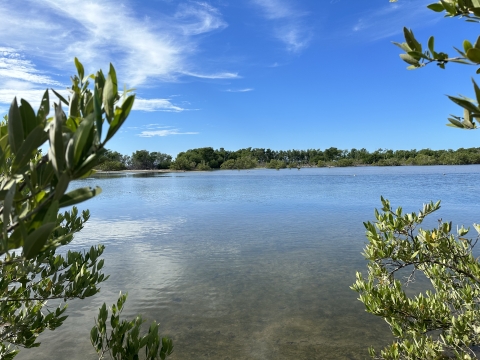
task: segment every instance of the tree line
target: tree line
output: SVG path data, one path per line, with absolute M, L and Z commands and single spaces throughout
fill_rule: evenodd
M 96 169 L 107 171 L 130 170 L 147 170 L 162 169 L 185 170 L 236 169 L 248 169 L 258 167 L 274 168 L 311 167 L 384 166 L 419 165 L 455 165 L 480 164 L 480 148 L 460 148 L 456 150 L 433 150 L 429 149 L 415 150 L 400 150 L 380 149 L 370 152 L 364 148 L 358 149 L 343 150 L 333 147 L 323 150 L 319 149 L 297 150 L 274 150 L 262 148 L 247 148 L 234 151 L 230 151 L 223 148 L 217 149 L 210 147 L 203 147 L 180 152 L 174 161 L 170 155 L 159 152 L 150 152 L 146 150 L 137 150 L 130 156 L 122 154 L 116 151 L 107 150 L 100 165 Z

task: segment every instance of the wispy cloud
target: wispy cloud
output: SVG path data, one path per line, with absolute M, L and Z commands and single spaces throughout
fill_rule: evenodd
M 173 104 L 169 99 L 148 99 L 136 98 L 134 103 L 133 110 L 152 112 L 158 111 L 169 112 L 181 112 L 187 110 L 187 109 L 181 107 Z
M 237 74 L 239 73 L 223 72 L 211 74 L 206 74 L 191 72 L 184 72 L 184 75 L 186 75 L 199 78 L 208 79 L 236 79 L 241 77 Z
M 29 102 L 34 108 L 39 106 L 43 94 L 47 87 L 64 88 L 58 91 L 64 96 L 69 96 L 66 90 L 66 86 L 52 78 L 50 74 L 38 70 L 34 64 L 29 60 L 25 59 L 23 55 L 11 48 L 4 47 L 0 47 L 0 104 L 10 104 L 15 97 L 19 100 L 23 98 Z
M 167 127 L 163 128 L 165 129 L 151 130 L 145 130 L 138 134 L 138 136 L 143 137 L 156 137 L 154 136 L 162 137 L 174 135 L 193 135 L 200 134 L 197 132 L 182 132 L 178 129 Z
M 245 88 L 243 89 L 229 89 L 225 90 L 226 92 L 239 93 L 250 92 L 255 90 L 252 88 Z
M 20 80 L 36 84 L 59 86 L 63 85 L 54 80 L 49 76 L 36 69 L 34 65 L 30 60 L 26 60 L 23 56 L 12 48 L 0 47 L 0 78 Z
M 293 5 L 294 3 L 287 0 L 252 0 L 253 3 L 260 8 L 264 17 L 273 22 L 273 36 L 285 44 L 288 51 L 293 52 L 298 52 L 307 47 L 311 40 L 312 36 L 310 29 L 305 24 L 305 17 L 307 13 L 300 11 Z
M 183 4 L 179 5 L 178 10 L 174 17 L 177 21 L 177 25 L 185 35 L 196 35 L 227 27 L 226 23 L 222 18 L 218 10 L 206 3 L 201 3 L 197 3 Z
M 253 0 L 256 4 L 262 7 L 264 12 L 267 19 L 276 19 L 287 18 L 291 16 L 294 12 L 292 7 L 287 1 L 283 0 Z
M 237 73 L 220 69 L 204 68 L 200 61 L 191 61 L 198 50 L 200 39 L 198 35 L 224 29 L 227 25 L 218 9 L 206 3 L 191 1 L 174 6 L 170 13 L 157 13 L 146 16 L 137 12 L 133 2 L 126 0 L 121 3 L 113 0 L 92 1 L 62 0 L 17 0 L 13 2 L 0 2 L 1 19 L 0 31 L 0 103 L 10 103 L 15 96 L 38 102 L 45 87 L 68 88 L 57 79 L 66 79 L 65 73 L 71 74 L 73 57 L 77 56 L 84 65 L 87 72 L 91 73 L 100 68 L 106 69 L 110 60 L 114 63 L 121 83 L 128 79 L 128 87 L 154 87 L 165 81 L 175 81 L 184 76 L 206 79 L 233 79 L 241 77 Z M 137 99 L 134 109 L 145 111 L 167 111 L 178 112 L 186 110 L 167 99 Z
M 71 63 L 74 56 L 78 56 L 89 72 L 104 68 L 112 58 L 118 71 L 128 80 L 130 86 L 153 84 L 158 81 L 171 81 L 183 75 L 218 78 L 218 74 L 214 72 L 210 75 L 195 62 L 189 61 L 197 51 L 198 45 L 195 35 L 223 29 L 227 26 L 219 11 L 206 3 L 194 2 L 179 5 L 173 14 L 152 14 L 156 19 L 146 18 L 135 12 L 135 8 L 128 0 L 120 4 L 116 1 L 106 0 L 100 2 L 69 0 L 17 0 L 13 2 L 1 2 L 0 9 L 2 14 L 0 46 L 15 48 L 9 51 L 25 54 L 26 58 L 35 57 L 46 65 L 59 70 L 71 69 Z M 46 81 L 41 75 L 30 72 L 30 79 L 37 81 Z M 22 65 L 28 69 L 28 62 Z M 18 77 L 26 76 L 19 72 Z
M 418 0 L 416 1 L 408 1 L 393 3 L 386 3 L 373 12 L 366 13 L 356 19 L 344 35 L 353 34 L 366 37 L 370 40 L 378 40 L 391 37 L 401 32 L 404 26 L 410 24 L 415 24 L 415 28 L 429 25 L 441 19 L 421 4 L 428 4 L 432 1 L 426 0 Z

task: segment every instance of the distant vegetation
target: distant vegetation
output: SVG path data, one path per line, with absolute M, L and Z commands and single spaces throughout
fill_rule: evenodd
M 130 169 L 135 170 L 169 169 L 180 170 L 242 169 L 261 167 L 274 169 L 300 167 L 342 167 L 367 165 L 374 166 L 427 165 L 453 165 L 480 164 L 480 148 L 461 148 L 457 150 L 434 150 L 428 149 L 418 150 L 394 150 L 380 149 L 370 152 L 365 149 L 359 149 L 343 150 L 333 147 L 323 150 L 318 149 L 277 151 L 263 148 L 248 148 L 235 151 L 229 151 L 222 148 L 216 150 L 210 147 L 193 149 L 179 153 L 174 161 L 170 155 L 159 152 L 150 152 L 146 150 L 135 151 L 131 156 L 121 154 L 115 151 L 107 151 L 103 158 L 103 162 L 96 168 L 100 170 L 113 171 Z

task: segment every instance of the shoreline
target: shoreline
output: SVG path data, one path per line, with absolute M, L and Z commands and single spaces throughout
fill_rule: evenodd
M 260 170 L 264 169 L 269 170 L 280 170 L 280 169 L 263 167 L 254 167 L 256 168 L 240 169 L 222 169 L 218 168 L 207 170 L 176 170 L 172 169 L 134 170 L 114 170 L 110 171 L 100 170 L 95 170 L 95 174 L 120 174 L 125 173 L 130 174 L 153 173 L 174 173 L 216 171 L 220 171 L 224 170 L 228 171 L 235 170 Z M 287 167 L 282 169 L 311 169 L 315 168 L 322 169 L 360 168 L 369 167 L 380 167 L 384 168 L 397 167 L 419 167 L 423 166 L 427 167 L 442 166 L 463 166 L 480 165 L 480 164 L 449 164 L 415 165 L 411 164 L 407 165 L 374 165 L 360 164 L 362 165 L 344 166 L 327 166 L 323 167 L 313 166 L 305 166 L 298 168 L 289 168 Z

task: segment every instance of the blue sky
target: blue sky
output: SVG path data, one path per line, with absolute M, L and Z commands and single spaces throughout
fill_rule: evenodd
M 470 77 L 475 75 L 475 67 L 448 64 L 445 71 L 433 65 L 410 72 L 397 55 L 401 52 L 390 41 L 403 41 L 402 26 L 412 28 L 420 41 L 425 44 L 430 35 L 436 35 L 436 48 L 454 56 L 453 46 L 460 47 L 465 38 L 474 41 L 478 31 L 476 25 L 457 19 L 446 19 L 424 7 L 432 1 L 407 0 L 391 3 L 386 0 L 222 0 L 200 1 L 166 0 L 86 1 L 62 0 L 0 1 L 0 112 L 5 114 L 14 96 L 26 98 L 36 107 L 45 88 L 50 87 L 65 91 L 75 70 L 72 59 L 77 56 L 89 72 L 107 68 L 110 61 L 116 68 L 120 86 L 136 88 L 136 106 L 119 134 L 107 146 L 126 155 L 138 150 L 160 151 L 173 155 L 191 148 L 209 146 L 234 150 L 246 147 L 263 147 L 277 150 L 337 147 L 343 149 L 360 148 L 419 149 L 423 148 L 442 149 L 480 146 L 479 133 L 452 129 L 445 126 L 447 115 L 462 112 L 443 95 L 473 95 Z

